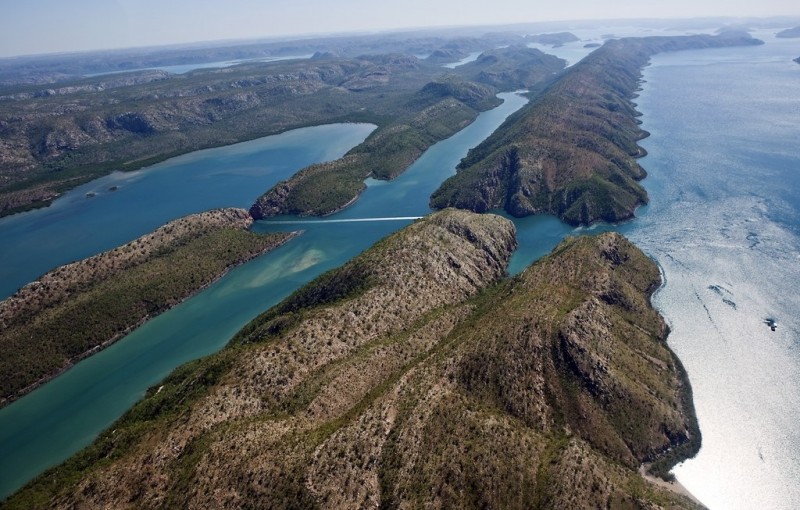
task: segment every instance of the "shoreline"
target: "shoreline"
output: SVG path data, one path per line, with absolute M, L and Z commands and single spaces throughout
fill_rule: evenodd
M 642 464 L 638 471 L 641 477 L 649 483 L 683 497 L 686 497 L 694 503 L 704 508 L 708 508 L 697 498 L 684 486 L 677 480 L 670 482 L 654 476 L 650 475 L 648 471 L 649 468 L 649 464 Z
M 119 333 L 73 358 L 55 372 L 40 379 L 11 396 L 0 399 L 0 410 L 23 398 L 37 389 L 57 378 L 82 361 L 118 342 L 153 318 L 157 317 L 190 299 L 208 288 L 228 274 L 231 270 L 267 253 L 287 243 L 291 240 L 301 235 L 302 231 L 287 232 L 285 237 L 275 244 L 266 248 L 227 267 L 220 273 L 200 287 L 192 290 L 175 302 L 169 305 L 163 310 L 153 315 L 149 314 L 143 317 Z
M 37 190 L 41 188 L 53 190 L 40 199 L 6 208 L 0 208 L 0 219 L 40 209 L 48 208 L 58 198 L 80 186 L 105 177 L 116 171 L 127 173 L 145 169 L 175 158 L 201 151 L 226 147 L 255 141 L 264 138 L 281 135 L 295 130 L 340 124 L 362 124 L 377 125 L 368 120 L 359 118 L 357 111 L 351 118 L 328 119 L 330 121 L 301 123 L 296 126 L 286 127 L 273 131 L 267 131 L 235 141 L 208 145 L 183 151 L 177 151 L 159 156 L 145 157 L 133 160 L 119 162 L 113 165 L 109 164 L 101 164 L 109 167 L 91 175 L 87 174 L 88 179 L 79 176 L 60 181 L 47 181 L 43 184 L 8 190 L 0 190 L 0 197 Z M 52 187 L 47 186 L 52 183 Z

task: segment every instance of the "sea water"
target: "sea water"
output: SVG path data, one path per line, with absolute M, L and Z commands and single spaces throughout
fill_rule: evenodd
M 674 469 L 679 481 L 711 509 L 800 509 L 800 270 L 800 65 L 791 61 L 800 55 L 798 41 L 776 39 L 767 31 L 753 34 L 768 43 L 762 46 L 658 54 L 644 73 L 644 90 L 638 101 L 644 126 L 653 135 L 641 143 L 650 153 L 640 162 L 650 174 L 645 183 L 652 202 L 639 218 L 620 229 L 659 262 L 667 281 L 653 301 L 669 322 L 671 333 L 668 341 L 688 371 L 703 439 L 700 455 Z
M 115 172 L 65 193 L 49 207 L 0 219 L 0 299 L 6 298 L 20 287 L 59 265 L 87 257 L 130 241 L 177 217 L 220 207 L 249 207 L 259 195 L 280 180 L 286 179 L 299 169 L 309 164 L 336 159 L 365 139 L 376 126 L 369 124 L 334 124 L 299 129 L 242 143 L 194 152 L 133 172 Z
M 564 235 L 615 229 L 623 232 L 659 262 L 667 281 L 653 300 L 672 328 L 669 342 L 689 372 L 704 442 L 699 456 L 676 467 L 677 478 L 710 508 L 800 508 L 800 354 L 800 325 L 798 321 L 800 274 L 800 121 L 800 67 L 790 60 L 800 55 L 800 44 L 759 33 L 766 46 L 679 52 L 656 56 L 644 74 L 646 84 L 638 101 L 645 127 L 653 135 L 641 143 L 650 153 L 640 161 L 650 174 L 644 182 L 652 201 L 637 211 L 637 219 L 618 226 L 601 225 L 576 231 L 549 216 L 515 220 L 520 244 L 509 271 L 517 272 L 551 249 Z M 408 223 L 408 219 L 343 223 L 305 223 L 306 234 L 270 254 L 237 269 L 210 289 L 141 328 L 128 339 L 78 365 L 60 378 L 0 412 L 0 467 L 15 466 L 0 475 L 0 496 L 87 443 L 180 359 L 171 346 L 196 340 L 202 348 L 191 351 L 194 357 L 220 348 L 247 317 L 236 315 L 236 308 L 258 299 L 261 309 L 320 272 L 344 262 L 378 238 Z M 429 150 L 415 166 L 393 183 L 372 181 L 361 200 L 332 219 L 396 218 L 425 214 L 428 193 L 451 173 L 459 158 L 491 132 L 516 106 L 506 98 L 507 109 L 484 113 L 473 126 Z M 258 222 L 256 230 L 298 229 L 298 218 L 282 218 L 272 222 Z M 117 349 L 131 349 L 122 359 L 140 363 L 118 377 L 115 372 L 123 369 Z M 156 359 L 165 362 L 140 380 L 132 380 Z M 111 413 L 97 413 L 119 399 Z M 20 469 L 26 474 L 5 481 Z M 66 440 L 69 447 L 50 451 Z

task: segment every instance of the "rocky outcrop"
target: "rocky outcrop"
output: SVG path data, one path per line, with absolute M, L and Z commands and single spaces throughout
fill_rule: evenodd
M 616 222 L 631 218 L 638 206 L 647 203 L 647 194 L 638 181 L 645 177 L 645 172 L 635 160 L 645 152 L 635 143 L 647 134 L 640 129 L 632 100 L 639 85 L 640 70 L 652 55 L 659 52 L 712 47 L 761 44 L 746 34 L 727 32 L 718 36 L 656 37 L 612 40 L 570 68 L 519 114 L 510 119 L 463 160 L 456 175 L 447 180 L 432 196 L 431 205 L 436 208 L 458 207 L 480 212 L 501 207 L 514 216 L 550 213 L 573 225 L 588 224 L 598 221 Z
M 666 325 L 649 304 L 649 296 L 660 280 L 656 266 L 619 234 L 566 240 L 553 254 L 512 280 L 501 280 L 515 244 L 513 224 L 499 217 L 447 210 L 421 220 L 382 241 L 341 268 L 321 276 L 248 325 L 223 352 L 179 369 L 79 456 L 45 475 L 10 500 L 9 505 L 60 508 L 90 507 L 275 508 L 377 508 L 381 507 L 506 508 L 694 507 L 692 502 L 648 483 L 637 473 L 640 464 L 700 440 L 678 364 L 664 343 Z

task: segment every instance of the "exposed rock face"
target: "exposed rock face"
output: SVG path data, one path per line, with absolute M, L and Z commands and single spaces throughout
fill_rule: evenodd
M 515 115 L 462 161 L 458 174 L 447 180 L 432 196 L 431 205 L 438 208 L 457 207 L 480 212 L 501 207 L 514 216 L 550 213 L 573 225 L 588 224 L 600 220 L 615 222 L 631 218 L 636 208 L 647 202 L 647 193 L 638 183 L 647 174 L 635 161 L 645 152 L 635 143 L 647 134 L 639 128 L 632 99 L 639 85 L 640 69 L 657 52 L 720 46 L 749 45 L 762 43 L 746 34 L 727 32 L 718 36 L 661 37 L 623 39 L 610 41 L 569 69 L 519 115 Z
M 667 327 L 648 302 L 660 276 L 653 263 L 616 233 L 566 241 L 553 254 L 518 277 L 498 284 L 515 244 L 513 224 L 496 216 L 447 210 L 423 219 L 380 243 L 341 268 L 319 278 L 246 327 L 223 352 L 178 370 L 83 454 L 10 500 L 15 505 L 36 493 L 41 506 L 57 508 L 139 507 L 252 508 L 376 508 L 380 507 L 503 508 L 693 507 L 691 502 L 647 484 L 636 471 L 640 463 L 661 458 L 663 452 L 699 439 L 676 362 L 663 341 Z

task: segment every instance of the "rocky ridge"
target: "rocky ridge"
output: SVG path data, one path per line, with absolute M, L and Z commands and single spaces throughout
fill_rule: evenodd
M 573 225 L 586 224 L 601 220 L 615 222 L 631 218 L 638 206 L 647 203 L 647 194 L 638 182 L 647 174 L 635 160 L 645 152 L 635 143 L 648 134 L 640 129 L 633 99 L 639 86 L 640 71 L 652 55 L 661 52 L 727 46 L 764 44 L 745 33 L 726 32 L 716 36 L 647 37 L 612 40 L 567 70 L 529 105 L 513 116 L 489 138 L 470 152 L 460 165 L 458 173 L 446 181 L 432 196 L 431 205 L 436 208 L 458 207 L 480 212 L 501 207 L 514 216 L 547 213 L 552 214 Z
M 8 508 L 164 508 L 411 507 L 595 508 L 600 507 L 695 508 L 692 502 L 646 482 L 637 471 L 641 463 L 663 460 L 668 452 L 692 453 L 700 442 L 688 388 L 678 363 L 663 341 L 668 329 L 648 301 L 660 278 L 656 266 L 619 234 L 570 239 L 517 278 L 501 280 L 515 244 L 513 224 L 497 216 L 447 210 L 421 220 L 381 242 L 341 268 L 323 275 L 251 323 L 220 353 L 177 370 L 84 452 L 44 475 L 5 503 Z
M 283 244 L 295 234 L 256 235 L 247 231 L 253 220 L 245 210 L 229 208 L 190 215 L 173 221 L 127 244 L 85 259 L 58 267 L 18 290 L 15 294 L 0 302 L 0 345 L 4 353 L 0 366 L 0 406 L 10 402 L 57 375 L 77 361 L 111 344 L 145 321 L 165 311 L 215 281 L 231 268 Z
M 477 118 L 479 111 L 498 105 L 494 89 L 482 84 L 453 79 L 427 83 L 407 102 L 410 113 L 377 129 L 368 139 L 351 150 L 340 159 L 310 166 L 301 170 L 288 179 L 278 183 L 256 200 L 249 212 L 256 219 L 283 214 L 306 215 L 325 215 L 333 213 L 354 202 L 366 187 L 364 180 L 368 177 L 387 180 L 397 177 L 427 150 L 431 145 L 456 133 Z

